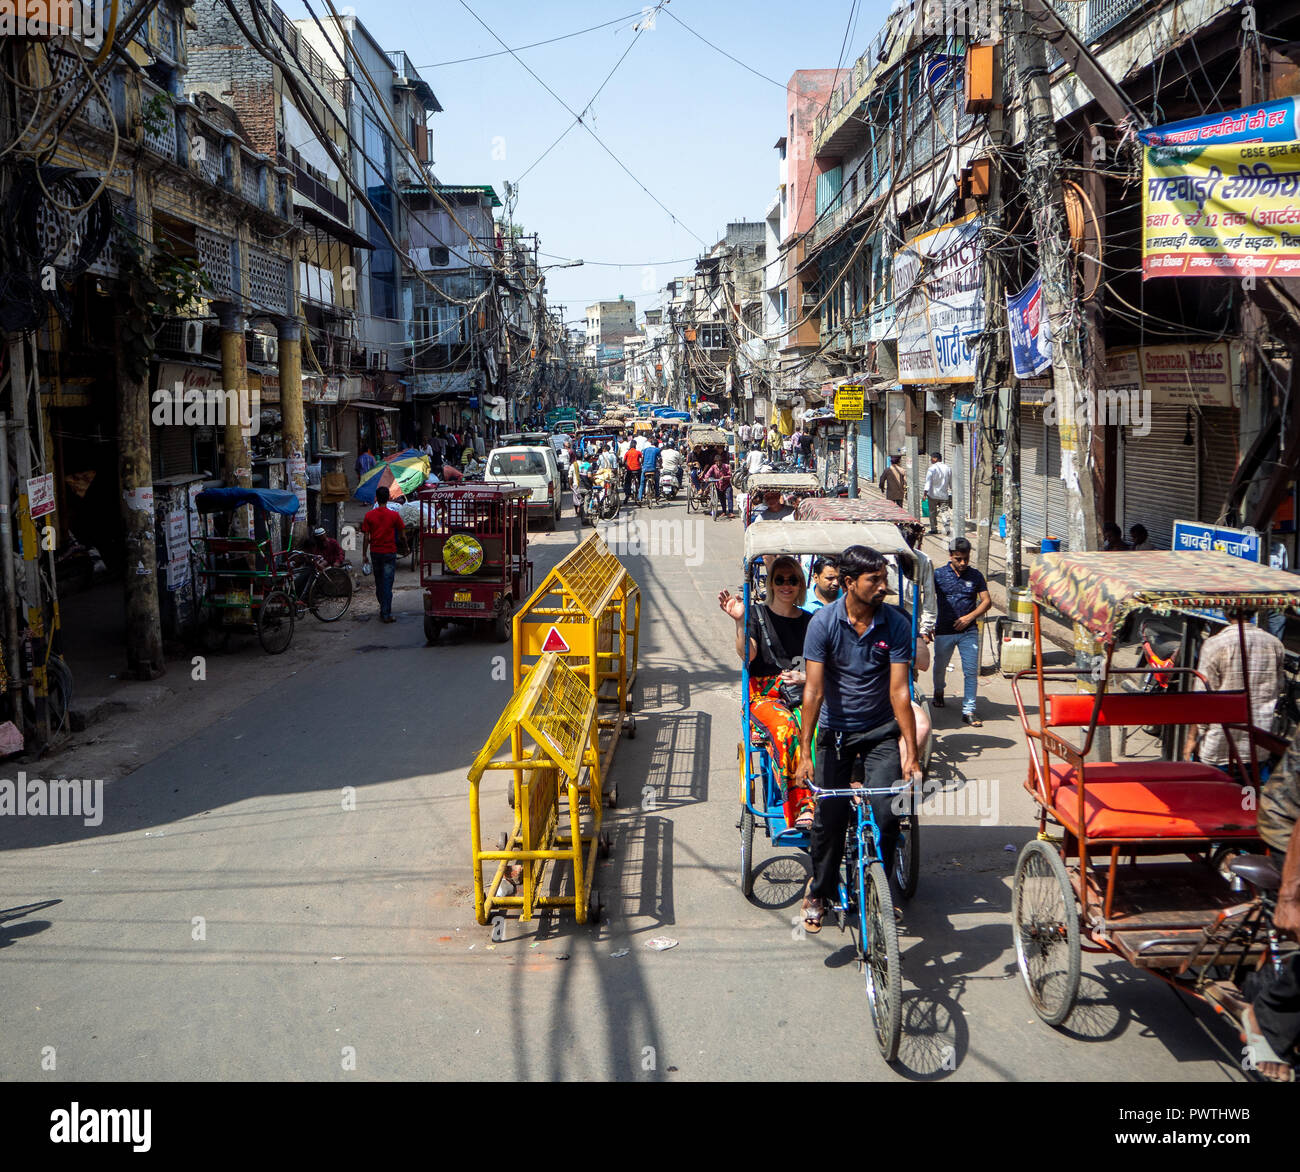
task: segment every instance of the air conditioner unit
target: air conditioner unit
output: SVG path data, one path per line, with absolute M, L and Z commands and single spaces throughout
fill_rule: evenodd
M 197 355 L 202 354 L 203 322 L 199 320 L 188 320 L 183 323 L 181 349 L 187 354 Z
M 261 336 L 262 350 L 262 360 L 264 364 L 270 365 L 274 365 L 278 364 L 278 338 L 265 335 Z
M 816 295 L 811 293 L 804 293 L 802 296 L 802 301 L 801 303 L 803 308 L 813 308 L 817 303 Z

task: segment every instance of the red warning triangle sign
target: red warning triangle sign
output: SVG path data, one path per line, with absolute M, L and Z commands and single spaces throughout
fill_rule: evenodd
M 541 649 L 542 653 L 552 652 L 565 653 L 570 652 L 570 647 L 561 634 L 557 626 L 552 625 L 545 638 Z

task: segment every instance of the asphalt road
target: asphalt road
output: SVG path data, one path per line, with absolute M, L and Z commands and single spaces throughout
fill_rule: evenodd
M 505 704 L 510 686 L 495 659 L 509 648 L 448 635 L 437 649 L 423 646 L 419 593 L 402 570 L 394 626 L 355 622 L 297 674 L 108 786 L 104 824 L 91 828 L 69 819 L 0 818 L 0 1077 L 11 1080 L 744 1079 L 1239 1081 L 1239 1044 L 1209 1014 L 1115 959 L 1085 956 L 1081 1003 L 1062 1031 L 1038 1023 L 1016 973 L 1008 914 L 1015 853 L 1034 833 L 1022 784 L 1026 757 L 1007 686 L 989 676 L 982 681 L 983 729 L 963 731 L 956 706 L 940 712 L 934 775 L 981 799 L 987 812 L 925 818 L 920 891 L 904 912 L 905 1038 L 893 1070 L 879 1059 L 850 939 L 832 926 L 803 939 L 793 927 L 805 865 L 797 854 L 758 848 L 760 874 L 752 902 L 738 892 L 737 761 L 739 686 L 730 625 L 717 611 L 716 591 L 739 580 L 740 523 L 688 518 L 680 504 L 655 512 L 659 542 L 624 556 L 644 595 L 638 736 L 621 743 L 614 766 L 621 802 L 611 818 L 614 854 L 598 875 L 607 907 L 605 923 L 580 927 L 564 914 L 510 927 L 498 943 L 473 919 L 465 771 Z M 580 537 L 568 511 L 560 532 L 533 537 L 538 576 Z M 484 803 L 489 832 L 510 826 L 502 782 Z M 655 936 L 679 941 L 666 952 L 646 947 Z

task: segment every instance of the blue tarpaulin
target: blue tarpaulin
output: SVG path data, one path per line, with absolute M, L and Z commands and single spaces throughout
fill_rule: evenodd
M 224 486 L 199 492 L 195 498 L 195 506 L 200 513 L 224 512 L 247 505 L 291 517 L 296 515 L 299 509 L 299 499 L 295 493 L 279 490 Z

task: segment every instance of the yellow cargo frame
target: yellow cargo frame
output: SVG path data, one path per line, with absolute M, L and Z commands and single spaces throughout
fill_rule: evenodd
M 586 923 L 602 822 L 601 766 L 596 719 L 596 702 L 582 678 L 553 653 L 543 654 L 519 686 L 469 770 L 471 829 L 476 919 L 483 925 L 509 908 L 518 908 L 520 920 L 530 920 L 537 907 L 574 907 L 578 924 Z M 500 850 L 483 850 L 479 785 L 487 771 L 512 770 L 515 824 Z M 548 863 L 572 863 L 573 871 L 571 895 L 540 895 Z M 500 894 L 513 866 L 519 867 L 519 894 Z M 485 890 L 482 866 L 491 861 L 498 863 L 491 884 Z M 567 834 L 562 832 L 561 789 L 567 800 Z M 510 743 L 510 759 L 493 760 L 508 739 Z M 583 799 L 587 804 L 587 828 L 583 830 Z
M 603 773 L 609 772 L 619 737 L 625 728 L 630 738 L 635 735 L 635 719 L 631 714 L 631 696 L 637 673 L 640 621 L 640 587 L 595 531 L 591 533 L 553 568 L 515 615 L 513 635 L 515 687 L 519 686 L 552 625 L 558 629 L 572 650 L 558 653 L 584 680 L 599 704 L 617 707 L 617 714 L 598 717 Z M 613 792 L 606 795 L 608 804 L 613 804 Z

